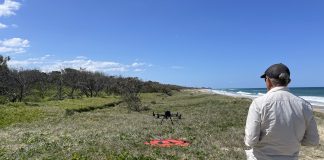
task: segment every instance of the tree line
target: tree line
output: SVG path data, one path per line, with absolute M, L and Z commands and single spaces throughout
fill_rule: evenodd
M 9 68 L 7 64 L 11 57 L 5 57 L 0 55 L 0 103 L 31 101 L 36 101 L 48 99 L 53 100 L 62 100 L 66 98 L 79 98 L 84 96 L 89 97 L 97 97 L 103 94 L 108 95 L 120 95 L 126 103 L 134 103 L 129 105 L 133 105 L 133 110 L 138 110 L 137 106 L 139 102 L 138 93 L 148 93 L 157 92 L 164 93 L 171 96 L 173 90 L 181 90 L 183 87 L 175 85 L 163 84 L 151 81 L 143 81 L 136 77 L 109 76 L 99 72 L 93 72 L 82 69 L 65 68 L 59 71 L 52 71 L 47 73 L 36 69 L 17 69 Z

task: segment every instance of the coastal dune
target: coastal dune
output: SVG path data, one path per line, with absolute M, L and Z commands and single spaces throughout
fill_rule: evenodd
M 245 159 L 244 130 L 246 116 L 251 100 L 246 98 L 235 98 L 212 93 L 207 90 L 188 90 L 184 91 L 173 91 L 171 95 L 163 93 L 147 93 L 141 94 L 141 102 L 149 109 L 141 112 L 133 112 L 128 110 L 124 103 L 111 107 L 101 107 L 116 101 L 116 97 L 105 97 L 74 99 L 67 99 L 59 101 L 51 101 L 28 103 L 15 103 L 15 106 L 6 106 L 0 105 L 0 115 L 8 115 L 4 119 L 0 116 L 0 159 L 52 159 L 56 157 L 63 159 L 220 159 L 224 160 Z M 171 139 L 169 138 L 185 140 L 191 144 L 187 147 L 174 147 L 164 148 L 148 146 L 144 143 L 154 139 Z M 300 159 L 324 159 L 324 146 L 301 148 Z M 168 110 L 182 115 L 182 119 L 173 119 L 173 126 L 170 120 L 165 120 L 161 125 L 161 119 L 152 116 L 152 112 L 161 113 Z M 315 115 L 322 139 L 324 134 L 324 115 L 316 112 Z M 76 112 L 72 114 L 67 114 L 70 109 L 84 110 L 84 112 Z M 90 107 L 99 109 L 86 110 Z M 20 121 L 12 121 L 18 119 Z

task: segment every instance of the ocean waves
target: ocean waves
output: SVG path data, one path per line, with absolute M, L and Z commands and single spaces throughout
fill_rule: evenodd
M 313 105 L 318 106 L 324 106 L 324 97 L 312 96 L 299 96 L 309 102 Z
M 212 89 L 211 92 L 217 94 L 218 94 L 235 97 L 242 97 L 247 98 L 254 99 L 263 95 L 266 94 L 266 90 L 264 89 Z M 312 105 L 317 106 L 324 106 L 324 97 L 320 96 L 304 95 L 299 95 L 299 96 L 312 104 Z M 292 90 L 292 92 L 297 95 L 299 94 L 293 92 L 294 90 Z

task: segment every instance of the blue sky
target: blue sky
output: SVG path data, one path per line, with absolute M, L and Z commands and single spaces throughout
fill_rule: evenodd
M 82 68 L 104 72 L 111 75 L 135 76 L 145 80 L 151 80 L 167 83 L 200 87 L 227 88 L 264 87 L 264 81 L 259 77 L 269 65 L 281 62 L 290 67 L 292 80 L 291 86 L 324 86 L 324 26 L 324 0 L 273 0 L 269 1 L 249 0 L 106 0 L 0 0 L 0 54 L 12 57 L 10 66 L 17 68 L 35 68 L 47 71 L 61 69 L 65 67 Z

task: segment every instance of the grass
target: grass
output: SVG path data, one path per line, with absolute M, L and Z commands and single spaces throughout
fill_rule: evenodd
M 183 92 L 175 92 L 172 96 L 159 93 L 141 94 L 141 99 L 144 105 L 148 106 L 151 110 L 142 112 L 130 112 L 123 103 L 113 107 L 90 110 L 67 116 L 65 110 L 80 110 L 90 108 L 95 108 L 119 101 L 119 97 L 73 99 L 60 101 L 53 101 L 34 103 L 24 103 L 0 107 L 0 151 L 0 159 L 121 159 L 141 159 L 145 160 L 160 159 L 245 159 L 243 139 L 244 135 L 244 128 L 247 111 L 251 100 L 199 93 Z M 148 146 L 143 143 L 155 138 L 168 138 L 185 139 L 192 144 L 188 147 L 179 147 L 161 148 Z M 174 120 L 175 124 L 171 125 L 171 121 L 165 121 L 160 126 L 160 119 L 153 118 L 152 112 L 163 112 L 167 110 L 174 112 L 180 112 L 183 116 L 181 120 Z M 324 146 L 302 148 L 300 159 L 321 159 L 324 154 Z M 324 130 L 323 115 L 316 112 L 316 118 L 323 140 Z M 12 113 L 11 118 L 2 119 Z
M 44 116 L 44 112 L 40 109 L 37 108 L 25 107 L 25 105 L 16 105 L 18 106 L 4 107 L 0 107 L 0 128 L 2 128 L 8 126 L 12 124 L 21 123 L 26 123 L 31 122 L 35 120 L 39 119 Z
M 68 109 L 70 108 L 65 109 L 66 113 L 66 115 L 72 115 L 76 112 L 80 113 L 84 112 L 88 112 L 98 109 L 102 109 L 107 108 L 114 107 L 118 105 L 124 101 L 118 101 L 116 102 L 108 103 L 101 106 L 90 106 L 78 108 Z

